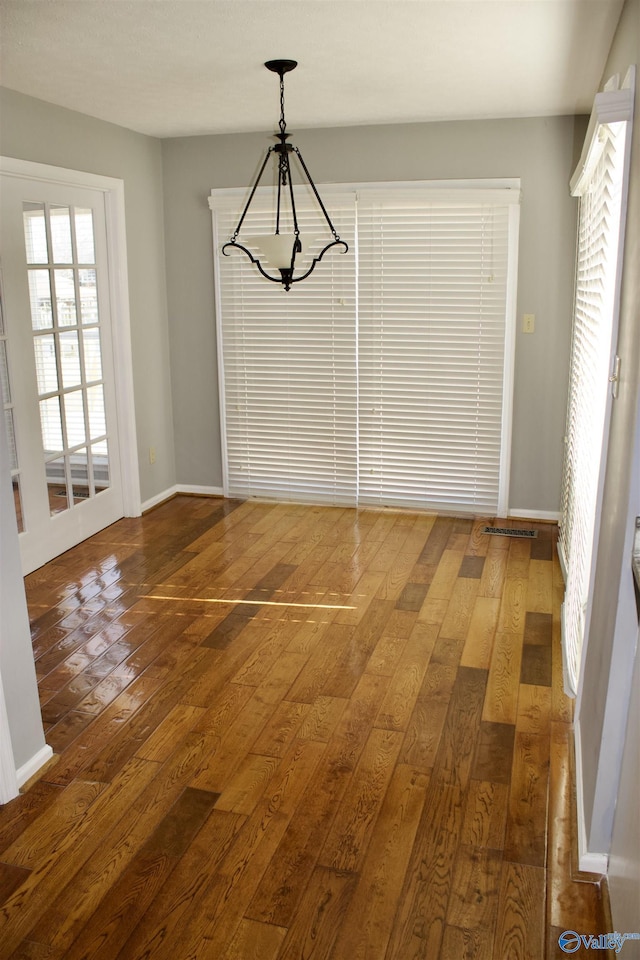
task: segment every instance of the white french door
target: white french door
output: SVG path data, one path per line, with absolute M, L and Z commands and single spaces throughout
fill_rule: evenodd
M 0 333 L 0 371 L 2 378 L 4 409 L 12 461 L 12 477 L 24 573 L 30 572 L 124 515 L 111 316 L 109 268 L 104 191 L 68 184 L 2 175 L 0 246 L 2 273 L 3 317 Z

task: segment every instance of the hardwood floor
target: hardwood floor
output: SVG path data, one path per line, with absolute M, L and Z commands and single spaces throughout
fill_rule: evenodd
M 600 886 L 575 872 L 570 758 L 571 703 L 563 694 L 558 612 L 563 590 L 552 525 L 539 524 L 537 539 L 491 537 L 481 532 L 487 520 L 178 497 L 141 519 L 123 520 L 26 578 L 44 722 L 55 758 L 36 782 L 0 811 L 0 950 L 2 958 L 203 960 L 533 960 L 562 957 L 557 938 L 565 928 L 587 933 L 607 932 Z

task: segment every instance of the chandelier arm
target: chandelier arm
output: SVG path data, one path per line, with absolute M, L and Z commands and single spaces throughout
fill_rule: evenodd
M 277 180 L 278 184 L 277 189 L 276 216 L 275 233 L 276 235 L 280 233 L 280 224 L 281 202 L 281 188 L 282 182 L 281 161 L 280 157 L 278 161 Z
M 348 244 L 342 240 L 338 239 L 331 242 L 324 247 L 317 257 L 314 258 L 308 270 L 303 274 L 297 277 L 291 277 L 288 282 L 293 283 L 298 282 L 309 276 L 314 269 L 316 264 L 320 262 L 327 250 L 335 246 L 341 246 L 345 248 L 340 252 L 344 254 L 348 252 Z
M 290 198 L 291 208 L 294 230 L 296 237 L 299 235 L 299 228 L 296 209 L 291 171 L 289 161 L 287 156 L 286 161 L 288 179 Z
M 312 189 L 323 214 L 330 229 L 336 242 L 341 240 L 335 229 L 317 189 L 314 183 L 300 151 L 294 144 L 293 149 L 297 156 L 303 170 Z
M 260 262 L 246 247 L 241 244 L 231 240 L 224 244 L 220 251 L 226 256 L 230 255 L 226 251 L 228 247 L 233 247 L 242 251 L 246 254 L 250 261 L 257 266 L 259 270 L 265 278 L 273 282 L 282 283 L 284 282 L 281 277 L 272 277 L 265 271 Z
M 271 153 L 275 150 L 275 146 L 270 146 L 268 150 L 262 165 L 253 186 L 249 197 L 236 227 L 231 238 L 231 243 L 235 243 L 235 240 L 240 230 L 263 174 Z
M 299 276 L 294 278 L 292 275 L 292 270 L 280 270 L 281 276 L 277 277 L 270 276 L 264 269 L 259 261 L 246 247 L 234 241 L 229 241 L 223 246 L 221 252 L 226 256 L 230 256 L 226 251 L 228 247 L 234 247 L 244 252 L 252 263 L 256 265 L 260 273 L 267 279 L 272 282 L 281 283 L 288 292 L 292 283 L 298 282 L 308 277 L 314 269 L 316 264 L 320 262 L 327 250 L 335 246 L 345 247 L 342 253 L 348 253 L 348 244 L 342 240 L 334 240 L 325 246 L 313 260 L 307 271 Z

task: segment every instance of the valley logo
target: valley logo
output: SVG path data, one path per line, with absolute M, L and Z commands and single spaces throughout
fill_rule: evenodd
M 580 934 L 571 930 L 566 930 L 559 937 L 558 942 L 561 949 L 568 954 L 573 954 L 583 946 L 587 949 L 602 950 L 614 950 L 617 955 L 627 940 L 640 940 L 640 933 L 629 933 L 621 934 L 617 932 L 597 935 L 589 934 Z

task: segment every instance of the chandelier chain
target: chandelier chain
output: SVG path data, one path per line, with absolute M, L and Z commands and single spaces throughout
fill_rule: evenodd
M 284 109 L 284 75 L 280 75 L 280 119 L 279 124 L 280 130 L 283 135 L 286 133 L 286 125 Z

